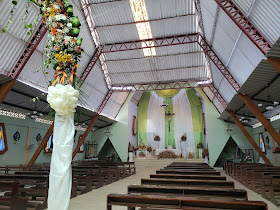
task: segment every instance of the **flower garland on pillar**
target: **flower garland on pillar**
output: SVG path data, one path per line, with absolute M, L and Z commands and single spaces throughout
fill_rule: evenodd
M 53 139 L 53 149 L 50 170 L 49 180 L 48 207 L 49 210 L 57 210 L 55 209 L 65 210 L 69 209 L 72 183 L 72 172 L 71 165 L 74 140 L 74 114 L 76 110 L 79 92 L 78 93 L 77 81 L 79 77 L 77 73 L 78 65 L 83 51 L 81 45 L 83 39 L 78 37 L 80 30 L 80 22 L 78 17 L 73 15 L 73 7 L 68 0 L 26 0 L 27 4 L 26 9 L 28 14 L 29 5 L 31 1 L 39 6 L 43 21 L 47 25 L 49 32 L 47 45 L 45 46 L 44 53 L 47 57 L 43 65 L 46 69 L 53 68 L 54 81 L 52 81 L 48 91 L 47 101 L 56 112 Z M 3 34 L 12 22 L 11 15 L 7 25 L 2 30 Z M 32 29 L 34 25 L 24 23 L 25 28 Z M 13 14 L 13 11 L 18 1 L 12 1 L 13 8 L 10 13 Z M 29 36 L 30 30 L 27 34 Z

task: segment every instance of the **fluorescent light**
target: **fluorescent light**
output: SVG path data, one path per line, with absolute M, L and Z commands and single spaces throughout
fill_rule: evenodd
M 153 37 L 151 31 L 150 23 L 148 22 L 142 22 L 143 21 L 147 21 L 149 20 L 147 10 L 145 3 L 145 0 L 129 0 L 131 9 L 134 19 L 135 22 L 140 22 L 142 23 L 136 23 L 136 26 L 140 40 L 148 39 L 152 39 Z M 146 41 L 141 44 L 143 48 L 144 56 L 149 57 L 147 56 L 152 56 L 156 55 L 156 53 L 155 48 L 145 48 L 154 46 L 154 42 L 152 41 Z
M 280 119 L 280 114 L 276 115 L 270 118 L 271 123 L 272 122 L 277 120 Z
M 256 128 L 261 126 L 263 125 L 259 122 L 260 123 L 257 123 L 251 126 L 254 128 Z

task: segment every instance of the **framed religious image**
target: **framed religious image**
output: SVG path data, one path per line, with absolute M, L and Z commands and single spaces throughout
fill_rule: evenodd
M 0 123 L 0 154 L 4 154 L 8 149 L 7 141 L 6 136 L 5 129 L 5 125 L 2 123 Z
M 137 121 L 136 116 L 133 116 L 133 126 L 132 124 L 133 135 L 136 135 L 137 133 Z
M 83 153 L 85 151 L 84 144 L 84 142 L 79 148 L 78 153 Z M 79 142 L 81 137 L 83 136 L 81 134 L 79 137 L 78 143 Z
M 263 137 L 262 133 L 260 133 L 259 136 L 259 146 L 262 152 L 266 153 L 265 143 Z

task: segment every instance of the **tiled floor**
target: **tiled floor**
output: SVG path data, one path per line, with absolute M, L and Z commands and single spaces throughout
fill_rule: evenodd
M 148 178 L 150 174 L 154 173 L 159 167 L 155 165 L 154 167 L 137 167 L 137 173 L 134 175 L 111 184 L 85 194 L 79 196 L 75 198 L 71 199 L 71 210 L 106 210 L 106 198 L 107 194 L 114 193 L 127 193 L 127 186 L 133 184 L 140 184 L 141 178 Z M 235 187 L 238 189 L 246 189 L 248 193 L 249 200 L 262 201 L 266 202 L 268 205 L 268 210 L 279 210 L 280 208 L 277 207 L 270 202 L 264 199 L 258 194 L 248 189 L 242 185 L 226 175 L 224 173 L 221 169 L 217 169 L 222 171 L 222 175 L 227 176 L 227 179 L 231 181 L 231 180 L 235 182 Z M 113 209 L 116 210 L 127 210 L 127 207 L 120 207 L 114 206 Z

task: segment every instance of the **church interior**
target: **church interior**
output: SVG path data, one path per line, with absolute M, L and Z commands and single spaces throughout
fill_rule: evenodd
M 0 209 L 27 210 L 87 210 L 109 210 L 212 209 L 236 209 L 273 210 L 280 209 L 280 55 L 280 0 L 29 0 L 0 0 L 0 114 Z

